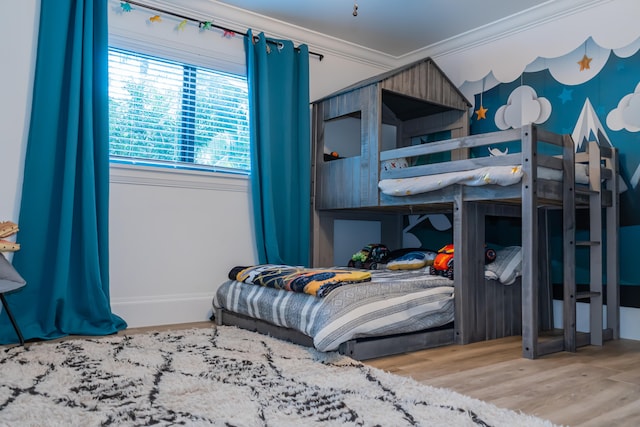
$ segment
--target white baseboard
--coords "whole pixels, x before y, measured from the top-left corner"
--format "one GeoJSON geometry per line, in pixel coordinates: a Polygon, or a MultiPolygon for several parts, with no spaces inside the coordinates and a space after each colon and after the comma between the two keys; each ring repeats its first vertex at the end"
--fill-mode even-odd
{"type": "Polygon", "coordinates": [[[212,303],[213,295],[204,294],[166,295],[159,297],[149,297],[116,299],[111,301],[112,312],[123,318],[127,323],[129,327],[141,327],[198,322],[209,320],[212,314],[212,303]]]}
{"type": "MultiPolygon", "coordinates": [[[[640,330],[634,325],[638,325],[640,321],[640,309],[636,308],[620,307],[620,338],[625,339],[640,340],[640,330]]],[[[583,303],[577,303],[576,320],[576,327],[578,331],[585,332],[589,331],[589,304],[583,303]]],[[[562,301],[558,300],[554,300],[553,305],[554,327],[558,328],[562,328],[562,301]]],[[[606,304],[603,308],[603,315],[606,320],[606,304]]]]}
{"type": "MultiPolygon", "coordinates": [[[[142,327],[197,322],[209,320],[212,314],[212,295],[204,294],[190,294],[188,295],[167,295],[160,297],[149,297],[118,299],[111,302],[112,311],[126,321],[129,327],[142,327]]],[[[640,309],[635,308],[621,307],[620,312],[620,337],[624,339],[640,340],[640,330],[634,326],[640,323],[640,309]]],[[[578,303],[577,308],[577,330],[582,331],[588,331],[589,327],[588,312],[588,304],[578,303]]],[[[562,329],[562,301],[554,300],[553,304],[554,312],[554,327],[562,329]]],[[[606,319],[606,305],[603,312],[606,319]]]]}

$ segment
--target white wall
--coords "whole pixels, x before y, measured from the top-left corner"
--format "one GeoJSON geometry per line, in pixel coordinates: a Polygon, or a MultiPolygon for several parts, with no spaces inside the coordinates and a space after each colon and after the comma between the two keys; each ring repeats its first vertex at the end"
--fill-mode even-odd
{"type": "Polygon", "coordinates": [[[39,7],[39,0],[26,0],[9,13],[0,13],[0,56],[3,60],[0,84],[0,221],[7,220],[17,221],[22,180],[22,175],[31,103],[32,83],[35,66],[35,48],[37,39],[39,7]]]}
{"type": "MultiPolygon", "coordinates": [[[[112,308],[132,326],[156,325],[204,320],[209,316],[214,285],[222,281],[231,266],[255,263],[248,184],[246,178],[191,172],[145,170],[141,168],[112,167],[110,210],[110,267],[112,308]]],[[[508,65],[505,72],[525,66],[529,59],[536,56],[560,55],[575,48],[591,33],[600,33],[607,43],[621,44],[639,30],[629,25],[638,15],[637,0],[572,1],[583,5],[570,14],[563,9],[551,20],[543,16],[525,17],[398,58],[367,50],[208,0],[157,1],[161,7],[202,19],[214,17],[217,24],[240,30],[251,28],[257,33],[263,31],[269,36],[286,38],[308,44],[311,50],[325,54],[325,60],[310,59],[310,98],[315,100],[360,80],[426,56],[432,56],[457,85],[480,77],[488,70],[508,65]],[[495,33],[509,34],[506,39],[495,33]]],[[[34,66],[39,0],[22,0],[19,7],[0,17],[0,54],[3,59],[3,77],[0,81],[0,128],[3,134],[0,148],[0,219],[17,219],[31,96],[31,83],[34,66]]],[[[152,50],[180,51],[184,59],[220,66],[239,73],[244,72],[244,53],[241,36],[230,40],[215,32],[205,34],[194,30],[176,31],[177,22],[167,18],[157,25],[147,21],[152,14],[138,8],[129,14],[122,13],[119,0],[108,3],[112,43],[152,50]]],[[[565,5],[571,1],[559,0],[553,4],[565,5]]],[[[623,325],[625,335],[631,328],[623,325]]]]}

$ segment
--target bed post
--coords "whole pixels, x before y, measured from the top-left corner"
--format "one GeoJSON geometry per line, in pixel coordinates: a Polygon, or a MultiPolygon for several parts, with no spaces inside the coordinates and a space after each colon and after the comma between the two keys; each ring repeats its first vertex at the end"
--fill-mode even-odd
{"type": "Polygon", "coordinates": [[[463,209],[462,187],[458,186],[454,199],[453,206],[453,238],[455,254],[454,259],[454,296],[455,306],[454,325],[454,339],[456,344],[465,344],[469,342],[467,335],[467,327],[470,323],[467,318],[471,315],[468,305],[469,297],[466,293],[468,288],[462,286],[463,282],[463,275],[465,272],[462,256],[465,254],[463,238],[467,231],[466,216],[463,209]]]}
{"type": "Polygon", "coordinates": [[[464,186],[458,186],[457,193],[454,200],[454,225],[453,229],[455,254],[454,261],[455,331],[455,339],[457,344],[466,344],[486,339],[486,312],[487,308],[484,303],[484,276],[483,272],[484,266],[485,212],[479,203],[464,201],[464,186]]]}

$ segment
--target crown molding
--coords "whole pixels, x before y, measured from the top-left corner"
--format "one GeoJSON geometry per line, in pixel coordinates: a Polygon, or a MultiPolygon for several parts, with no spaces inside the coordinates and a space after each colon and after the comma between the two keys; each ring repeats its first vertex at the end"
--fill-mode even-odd
{"type": "Polygon", "coordinates": [[[401,62],[410,62],[428,56],[435,58],[470,50],[497,40],[507,38],[514,35],[569,16],[577,14],[594,7],[609,3],[615,0],[549,0],[536,7],[458,35],[415,51],[398,57],[401,62]]]}
{"type": "Polygon", "coordinates": [[[250,28],[255,35],[264,32],[268,38],[292,40],[296,45],[306,44],[310,50],[328,56],[334,56],[383,69],[395,68],[397,61],[396,57],[324,34],[255,13],[213,0],[181,0],[177,1],[157,0],[141,0],[168,11],[189,16],[200,17],[204,20],[209,19],[216,24],[230,29],[240,33],[245,33],[250,28]]]}
{"type": "Polygon", "coordinates": [[[391,69],[427,57],[437,58],[466,51],[569,16],[580,13],[591,8],[613,2],[616,0],[548,0],[538,6],[495,22],[400,56],[394,56],[284,22],[214,0],[146,0],[151,4],[169,11],[213,21],[219,25],[244,33],[251,27],[254,34],[264,32],[268,37],[288,39],[297,44],[306,44],[310,49],[326,56],[331,55],[384,70],[391,69]]]}

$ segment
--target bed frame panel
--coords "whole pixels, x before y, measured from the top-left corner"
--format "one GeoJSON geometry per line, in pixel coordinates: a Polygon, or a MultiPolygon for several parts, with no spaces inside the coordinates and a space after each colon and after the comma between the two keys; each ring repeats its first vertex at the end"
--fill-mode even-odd
{"type": "MultiPolygon", "coordinates": [[[[432,329],[425,331],[372,338],[353,339],[341,344],[337,351],[356,360],[365,360],[440,346],[454,344],[454,333],[453,325],[449,324],[442,327],[432,329]]],[[[289,328],[278,326],[262,320],[249,317],[222,309],[216,308],[214,312],[214,317],[217,324],[235,326],[248,330],[260,333],[308,347],[314,347],[312,338],[298,331],[289,328]]]]}

